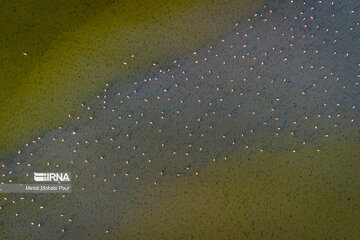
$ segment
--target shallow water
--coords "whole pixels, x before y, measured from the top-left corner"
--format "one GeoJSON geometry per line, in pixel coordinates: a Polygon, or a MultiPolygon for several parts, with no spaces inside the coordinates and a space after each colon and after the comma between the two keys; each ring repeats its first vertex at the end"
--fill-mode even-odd
{"type": "Polygon", "coordinates": [[[208,41],[216,39],[228,30],[232,23],[239,18],[244,18],[262,6],[263,0],[189,1],[151,1],[147,0],[135,1],[104,1],[78,2],[73,5],[66,2],[46,2],[34,5],[32,1],[4,2],[2,18],[0,18],[0,25],[2,29],[1,40],[4,44],[0,51],[2,58],[2,67],[0,71],[0,122],[0,154],[10,153],[34,137],[42,134],[46,131],[66,122],[68,114],[79,110],[80,103],[97,93],[106,82],[116,79],[124,84],[131,82],[133,77],[156,69],[153,64],[167,65],[170,59],[181,56],[192,49],[197,48],[208,41]]]}
{"type": "Polygon", "coordinates": [[[74,192],[66,195],[25,195],[22,201],[19,195],[10,195],[1,204],[3,231],[9,238],[21,238],[25,236],[63,238],[154,239],[317,239],[356,239],[360,236],[358,219],[360,198],[359,185],[359,111],[357,105],[360,99],[358,80],[359,65],[359,8],[354,1],[304,2],[282,1],[270,4],[247,21],[240,21],[223,37],[189,53],[157,71],[134,79],[133,83],[124,87],[121,79],[108,82],[102,93],[83,103],[82,110],[71,116],[69,122],[20,149],[19,154],[2,169],[4,181],[29,182],[34,171],[72,171],[74,192]],[[23,229],[21,233],[10,230],[16,227],[23,229]]]}

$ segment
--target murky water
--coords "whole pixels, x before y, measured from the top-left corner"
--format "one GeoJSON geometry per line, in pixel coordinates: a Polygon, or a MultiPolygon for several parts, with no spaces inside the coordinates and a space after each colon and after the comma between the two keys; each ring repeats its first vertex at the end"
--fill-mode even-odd
{"type": "Polygon", "coordinates": [[[357,1],[346,1],[274,2],[247,20],[234,23],[231,30],[221,38],[195,50],[183,57],[172,61],[156,72],[141,76],[125,87],[120,78],[105,85],[102,93],[83,103],[79,112],[69,116],[69,122],[21,148],[17,156],[2,169],[4,181],[31,181],[33,171],[72,171],[74,192],[66,195],[8,195],[1,203],[3,234],[13,239],[31,236],[43,238],[138,239],[355,239],[359,237],[360,170],[359,131],[359,27],[360,15],[357,1]],[[21,228],[21,232],[12,229],[21,228]]]}
{"type": "Polygon", "coordinates": [[[208,41],[216,39],[228,30],[232,23],[239,18],[244,18],[262,6],[262,0],[182,1],[177,0],[165,1],[150,1],[146,0],[136,1],[127,0],[125,1],[94,1],[87,3],[81,1],[73,5],[69,3],[46,3],[33,6],[32,2],[9,2],[2,8],[4,19],[0,19],[0,25],[2,29],[1,40],[5,44],[1,51],[3,60],[0,72],[0,122],[0,154],[9,153],[35,136],[42,134],[49,129],[65,122],[67,114],[79,111],[80,101],[96,94],[106,82],[116,79],[124,85],[132,81],[134,76],[157,69],[153,64],[168,65],[171,58],[178,57],[208,41]]]}

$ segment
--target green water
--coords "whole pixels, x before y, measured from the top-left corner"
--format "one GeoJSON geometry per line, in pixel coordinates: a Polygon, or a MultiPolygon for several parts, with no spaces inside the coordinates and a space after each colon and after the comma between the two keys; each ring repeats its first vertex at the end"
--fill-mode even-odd
{"type": "MultiPolygon", "coordinates": [[[[188,176],[180,178],[168,179],[137,198],[139,208],[129,206],[129,210],[124,219],[114,231],[117,238],[122,239],[208,239],[358,239],[360,226],[358,219],[360,212],[360,183],[359,179],[360,163],[360,153],[357,147],[359,143],[358,133],[344,140],[344,136],[350,136],[349,132],[345,133],[338,132],[334,134],[332,139],[317,144],[322,148],[320,152],[315,151],[314,146],[310,145],[293,154],[290,146],[284,146],[284,151],[262,152],[247,154],[241,151],[220,164],[214,164],[196,176],[188,176]]],[[[278,145],[277,140],[286,143],[288,139],[282,137],[274,141],[274,146],[278,145]]]]}
{"type": "MultiPolygon", "coordinates": [[[[315,115],[304,123],[302,110],[290,112],[294,98],[286,97],[289,87],[267,88],[290,101],[278,113],[289,120],[298,119],[299,132],[292,138],[285,129],[279,137],[273,136],[274,132],[255,129],[256,134],[246,138],[250,149],[236,149],[226,152],[227,146],[220,144],[209,152],[222,148],[228,159],[217,158],[216,163],[211,162],[212,154],[203,153],[193,161],[190,170],[182,169],[180,178],[171,173],[160,176],[159,172],[166,166],[165,172],[175,171],[185,158],[172,159],[156,150],[154,132],[149,128],[137,130],[126,140],[118,138],[124,152],[115,150],[104,139],[110,137],[105,126],[101,131],[101,124],[113,124],[110,120],[87,125],[84,112],[84,122],[75,120],[68,122],[67,128],[55,134],[59,142],[53,142],[49,136],[27,148],[3,169],[4,179],[19,183],[32,180],[32,171],[71,171],[72,176],[79,175],[73,183],[74,191],[65,198],[60,195],[27,195],[24,202],[19,195],[7,194],[8,200],[1,198],[0,239],[41,238],[79,238],[85,234],[94,239],[351,239],[359,239],[360,192],[359,131],[357,121],[351,124],[350,119],[358,117],[353,111],[338,110],[342,116],[333,122],[340,125],[336,128],[315,115]],[[100,143],[82,146],[75,155],[72,151],[76,141],[66,138],[75,125],[89,135],[79,132],[80,142],[100,137],[100,143]],[[132,146],[141,145],[148,156],[155,152],[152,165],[141,165],[141,158],[132,159],[132,146]],[[324,126],[329,137],[308,135],[317,123],[324,126]],[[127,159],[138,168],[129,168],[131,177],[122,176],[127,159]],[[31,221],[42,224],[41,228],[30,225],[31,221]],[[105,154],[105,161],[99,161],[100,154],[105,154]],[[61,144],[63,136],[70,145],[61,144]],[[35,153],[35,157],[29,157],[28,153],[35,153]],[[203,166],[202,161],[213,165],[203,166]],[[114,172],[118,173],[117,177],[112,177],[114,172]],[[140,182],[134,179],[140,175],[140,182]],[[111,230],[106,236],[105,229],[111,230]],[[38,206],[46,206],[42,211],[38,206]],[[16,161],[24,163],[17,166],[16,161]]],[[[260,2],[234,1],[181,2],[173,0],[166,2],[139,1],[77,3],[43,2],[41,6],[23,2],[3,3],[6,13],[12,12],[1,20],[2,25],[8,25],[0,39],[8,44],[1,49],[5,67],[0,69],[2,85],[0,91],[1,103],[0,128],[0,148],[4,153],[53,127],[66,122],[68,112],[75,116],[80,103],[102,90],[103,85],[113,79],[120,79],[124,85],[136,75],[157,70],[152,64],[164,65],[174,57],[178,58],[188,51],[193,50],[227,30],[223,26],[229,26],[234,19],[245,15],[261,6],[260,2]]],[[[166,143],[175,136],[168,144],[175,147],[187,137],[168,127],[170,138],[157,138],[166,143]]],[[[222,120],[218,134],[231,130],[236,121],[222,120]]],[[[122,106],[131,112],[137,107],[135,99],[133,104],[122,106]]],[[[319,93],[314,94],[314,102],[320,104],[323,99],[319,93]]],[[[124,121],[119,124],[119,128],[134,130],[124,121]]],[[[214,140],[210,137],[203,142],[211,149],[214,140]]],[[[162,105],[155,102],[153,112],[161,112],[162,105]]],[[[251,126],[244,116],[242,124],[251,126]]],[[[317,74],[309,73],[308,78],[316,78],[317,74]]],[[[182,107],[195,115],[192,108],[182,107]]],[[[336,111],[329,111],[335,120],[336,111]]],[[[256,89],[249,84],[248,90],[256,89]]],[[[106,114],[100,109],[98,115],[106,114]]]]}
{"type": "Polygon", "coordinates": [[[249,15],[262,6],[263,0],[187,1],[172,0],[168,1],[128,1],[78,1],[70,3],[65,1],[2,1],[0,25],[2,30],[0,37],[1,45],[0,52],[2,65],[0,69],[0,133],[0,152],[7,152],[43,133],[48,129],[64,123],[69,113],[73,114],[79,109],[81,102],[100,91],[104,84],[116,78],[126,83],[135,75],[156,69],[152,63],[162,64],[167,63],[172,59],[199,47],[206,42],[217,37],[228,30],[226,26],[230,26],[238,19],[249,15]]]}

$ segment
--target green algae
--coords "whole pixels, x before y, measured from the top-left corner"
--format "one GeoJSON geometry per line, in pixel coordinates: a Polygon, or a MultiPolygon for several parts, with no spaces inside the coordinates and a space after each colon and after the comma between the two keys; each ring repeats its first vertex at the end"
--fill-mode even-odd
{"type": "Polygon", "coordinates": [[[163,65],[189,51],[195,49],[226,32],[235,21],[248,15],[261,7],[263,1],[238,0],[212,1],[144,1],[96,2],[79,2],[73,6],[63,2],[47,2],[35,4],[29,1],[13,3],[5,2],[0,25],[3,29],[1,40],[2,46],[3,65],[0,72],[1,85],[0,92],[0,133],[0,151],[8,152],[48,129],[64,123],[69,113],[74,113],[79,110],[80,104],[99,91],[104,84],[114,79],[127,83],[136,75],[155,70],[153,63],[163,65]]]}
{"type": "MultiPolygon", "coordinates": [[[[199,176],[185,176],[161,183],[138,199],[143,199],[141,206],[130,208],[124,219],[114,233],[117,238],[166,239],[349,239],[358,239],[360,235],[360,225],[358,219],[360,212],[360,183],[359,178],[360,162],[360,153],[358,147],[358,132],[352,136],[348,134],[346,139],[340,134],[330,140],[325,140],[318,143],[321,149],[319,153],[313,145],[307,146],[295,153],[291,151],[291,142],[287,151],[259,152],[248,154],[242,151],[232,156],[229,161],[224,161],[214,165],[201,172],[199,176]]],[[[283,143],[287,140],[280,137],[283,143]]]]}

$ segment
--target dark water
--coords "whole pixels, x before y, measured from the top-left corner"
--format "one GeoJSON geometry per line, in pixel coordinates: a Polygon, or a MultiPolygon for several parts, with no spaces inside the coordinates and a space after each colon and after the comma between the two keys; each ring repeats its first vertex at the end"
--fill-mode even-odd
{"type": "Polygon", "coordinates": [[[42,134],[46,131],[66,122],[68,113],[77,112],[82,101],[99,92],[104,84],[110,80],[117,79],[125,85],[132,81],[134,77],[147,72],[151,72],[157,67],[152,64],[168,65],[171,58],[178,57],[227,32],[233,21],[245,17],[262,7],[263,0],[182,1],[176,0],[159,1],[143,0],[133,1],[129,0],[109,1],[78,1],[74,3],[66,1],[39,1],[35,4],[28,0],[6,1],[2,4],[0,22],[1,34],[0,59],[1,63],[0,76],[0,133],[0,157],[6,156],[34,137],[42,134]]]}
{"type": "Polygon", "coordinates": [[[216,41],[190,53],[184,58],[175,60],[169,68],[162,69],[157,73],[139,77],[126,87],[121,86],[121,80],[115,80],[106,85],[102,93],[89,102],[84,102],[82,111],[72,117],[69,123],[34,141],[20,151],[13,163],[2,168],[4,182],[17,177],[16,181],[31,181],[33,171],[70,171],[73,176],[73,193],[66,195],[10,195],[1,200],[3,233],[10,238],[15,239],[31,236],[35,238],[146,239],[356,239],[360,236],[359,205],[360,201],[359,182],[360,159],[359,144],[359,27],[360,15],[357,1],[298,1],[294,2],[282,1],[270,4],[247,21],[239,21],[230,32],[216,41]]]}

